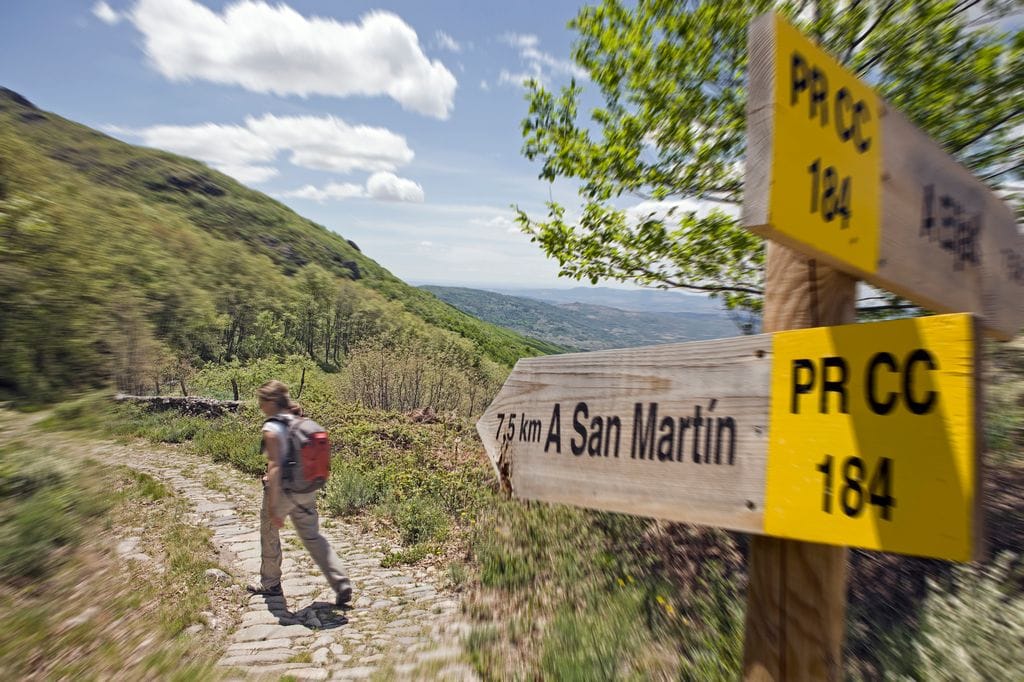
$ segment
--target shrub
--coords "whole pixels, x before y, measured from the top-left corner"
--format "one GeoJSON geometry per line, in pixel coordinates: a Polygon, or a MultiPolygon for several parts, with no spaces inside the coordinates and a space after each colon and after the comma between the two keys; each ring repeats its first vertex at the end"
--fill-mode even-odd
{"type": "Polygon", "coordinates": [[[692,625],[683,630],[684,650],[680,679],[707,682],[729,682],[741,678],[745,610],[743,601],[734,581],[730,581],[724,576],[720,565],[712,563],[707,565],[701,585],[688,609],[692,625]]]}
{"type": "Polygon", "coordinates": [[[414,545],[424,542],[436,541],[441,542],[446,539],[449,528],[448,519],[444,512],[434,501],[424,497],[415,497],[404,500],[394,501],[387,505],[388,514],[397,527],[401,536],[402,542],[407,545],[414,545]]]}
{"type": "Polygon", "coordinates": [[[266,470],[266,458],[260,451],[260,435],[256,429],[244,426],[238,420],[229,418],[215,423],[210,427],[200,430],[193,441],[193,445],[198,452],[211,456],[215,461],[230,463],[244,473],[256,476],[260,475],[266,470]]]}
{"type": "Polygon", "coordinates": [[[42,452],[24,448],[19,444],[13,444],[0,451],[0,580],[41,577],[50,573],[68,554],[64,549],[76,545],[80,538],[82,520],[99,514],[107,507],[102,497],[80,487],[75,482],[91,478],[65,463],[56,463],[42,452]]]}
{"type": "Polygon", "coordinates": [[[1007,592],[1013,588],[1009,570],[1015,558],[1004,553],[990,566],[968,566],[956,569],[951,589],[943,589],[933,584],[925,604],[920,635],[914,647],[921,666],[919,679],[978,681],[1024,679],[1024,596],[1007,592]]]}
{"type": "Polygon", "coordinates": [[[351,463],[345,463],[336,459],[332,464],[332,472],[327,484],[324,498],[326,507],[332,514],[343,516],[357,513],[376,503],[378,499],[378,491],[372,479],[351,463]]]}
{"type": "Polygon", "coordinates": [[[391,552],[384,556],[381,562],[381,566],[385,568],[389,568],[405,564],[415,564],[436,551],[436,546],[430,544],[422,543],[400,550],[391,552]]]}
{"type": "Polygon", "coordinates": [[[639,676],[633,664],[635,650],[640,642],[639,630],[643,622],[640,595],[636,589],[624,588],[601,595],[583,609],[577,604],[567,604],[562,607],[546,630],[540,660],[541,679],[587,682],[603,680],[615,680],[639,676]]]}

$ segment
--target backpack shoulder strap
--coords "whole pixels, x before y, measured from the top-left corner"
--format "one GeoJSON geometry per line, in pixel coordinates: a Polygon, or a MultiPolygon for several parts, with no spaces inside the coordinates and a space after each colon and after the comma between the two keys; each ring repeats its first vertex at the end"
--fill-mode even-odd
{"type": "MultiPolygon", "coordinates": [[[[280,424],[284,426],[284,436],[282,445],[286,452],[290,447],[290,443],[294,425],[296,418],[290,415],[282,414],[278,414],[265,419],[264,425],[271,422],[280,424]]],[[[260,449],[262,453],[266,447],[261,442],[260,449]]]]}

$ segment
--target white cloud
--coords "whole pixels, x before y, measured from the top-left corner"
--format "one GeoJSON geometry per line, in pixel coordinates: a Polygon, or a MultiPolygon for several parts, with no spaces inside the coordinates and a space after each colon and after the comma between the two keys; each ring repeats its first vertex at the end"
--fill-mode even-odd
{"type": "Polygon", "coordinates": [[[429,241],[420,241],[420,246],[427,248],[429,248],[433,246],[433,242],[429,241]]]}
{"type": "Polygon", "coordinates": [[[490,86],[487,80],[481,80],[480,83],[480,89],[486,92],[490,90],[490,86]]]}
{"type": "Polygon", "coordinates": [[[442,119],[450,116],[457,82],[454,76],[439,60],[429,60],[421,49],[416,32],[396,14],[380,11],[366,13],[358,23],[342,23],[330,18],[304,17],[286,4],[269,5],[261,0],[238,0],[218,13],[193,0],[139,0],[128,17],[143,35],[146,53],[155,69],[174,82],[201,79],[217,83],[238,85],[253,92],[306,96],[313,94],[342,97],[387,95],[408,110],[442,119]]]}
{"type": "Polygon", "coordinates": [[[310,184],[295,190],[284,192],[279,196],[310,200],[322,203],[328,200],[341,200],[353,198],[370,198],[375,200],[420,203],[424,202],[424,193],[422,187],[414,181],[396,176],[388,172],[378,172],[371,175],[364,186],[353,183],[330,183],[320,189],[310,184]]]}
{"type": "Polygon", "coordinates": [[[501,41],[511,46],[524,50],[536,50],[539,44],[539,38],[534,34],[518,34],[509,32],[504,34],[500,37],[501,41]]]}
{"type": "Polygon", "coordinates": [[[367,181],[367,192],[370,197],[378,200],[389,201],[398,201],[420,203],[424,202],[424,193],[422,187],[414,181],[396,176],[389,172],[376,172],[367,181]]]}
{"type": "Polygon", "coordinates": [[[435,41],[438,47],[455,53],[459,53],[462,51],[462,47],[451,35],[439,30],[435,34],[435,41]]]}
{"type": "Polygon", "coordinates": [[[311,185],[307,185],[299,189],[283,193],[282,196],[312,200],[322,203],[330,199],[337,200],[362,197],[366,196],[365,190],[361,185],[353,183],[330,183],[321,189],[311,185]]]}
{"type": "Polygon", "coordinates": [[[517,223],[510,217],[504,214],[499,214],[486,219],[482,218],[475,218],[468,221],[473,225],[492,229],[503,230],[508,233],[519,233],[520,229],[517,223]]]}
{"type": "Polygon", "coordinates": [[[560,59],[540,50],[538,36],[531,34],[506,33],[499,37],[500,41],[517,49],[525,70],[519,71],[501,70],[498,79],[499,84],[523,85],[525,80],[532,79],[546,85],[554,75],[567,75],[582,80],[588,78],[588,72],[568,60],[560,59]]]}
{"type": "Polygon", "coordinates": [[[93,15],[108,25],[114,25],[120,22],[123,17],[121,14],[113,10],[111,6],[102,0],[100,0],[93,5],[92,10],[93,15]]]}
{"type": "Polygon", "coordinates": [[[333,116],[316,117],[312,116],[279,117],[268,114],[258,119],[250,117],[245,120],[247,128],[276,148],[291,150],[291,163],[307,168],[345,173],[355,170],[378,171],[393,170],[412,161],[414,154],[407,144],[405,138],[384,128],[359,125],[354,127],[333,116]]]}
{"type": "Polygon", "coordinates": [[[507,84],[517,86],[524,86],[527,80],[535,80],[543,85],[548,82],[538,64],[533,67],[530,71],[511,72],[505,69],[500,70],[498,81],[499,84],[507,84]]]}
{"type": "Polygon", "coordinates": [[[634,224],[651,216],[665,220],[675,217],[681,217],[681,214],[691,212],[696,213],[698,217],[703,217],[709,214],[713,209],[717,209],[735,217],[739,217],[740,209],[738,205],[695,199],[681,199],[675,200],[656,201],[652,200],[644,201],[625,209],[626,216],[634,224]]]}
{"type": "Polygon", "coordinates": [[[258,118],[247,116],[244,126],[207,123],[189,126],[160,125],[135,130],[109,125],[103,127],[108,133],[140,138],[144,144],[199,159],[245,183],[259,183],[277,175],[278,171],[267,164],[275,161],[281,152],[288,152],[291,163],[306,168],[344,173],[360,170],[372,172],[393,170],[410,162],[415,156],[403,137],[383,128],[350,125],[337,117],[290,116],[280,117],[268,114],[258,118]]]}

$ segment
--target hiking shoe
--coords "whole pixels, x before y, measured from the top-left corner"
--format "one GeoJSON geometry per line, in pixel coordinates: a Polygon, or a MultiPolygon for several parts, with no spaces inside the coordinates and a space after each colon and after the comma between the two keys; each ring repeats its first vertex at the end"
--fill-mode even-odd
{"type": "Polygon", "coordinates": [[[352,587],[347,585],[337,591],[336,606],[341,607],[346,606],[351,601],[352,595],[352,587]]]}
{"type": "Polygon", "coordinates": [[[273,597],[283,596],[283,592],[280,584],[270,587],[265,587],[259,583],[247,585],[246,589],[250,594],[273,597]]]}

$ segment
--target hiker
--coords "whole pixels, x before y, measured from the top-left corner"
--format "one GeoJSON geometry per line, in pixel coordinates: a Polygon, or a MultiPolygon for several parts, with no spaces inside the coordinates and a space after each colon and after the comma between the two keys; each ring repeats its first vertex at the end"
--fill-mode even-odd
{"type": "Polygon", "coordinates": [[[298,535],[336,593],[336,604],[340,607],[351,601],[352,589],[338,557],[320,532],[316,504],[317,492],[301,493],[286,491],[282,486],[282,463],[287,454],[290,443],[287,424],[293,419],[302,416],[301,407],[291,399],[287,386],[280,381],[272,380],[262,385],[257,392],[260,409],[267,418],[262,427],[263,448],[267,456],[267,472],[263,479],[263,495],[260,521],[261,555],[260,582],[247,588],[250,593],[268,596],[281,596],[282,552],[279,533],[286,515],[290,517],[298,535]]]}

